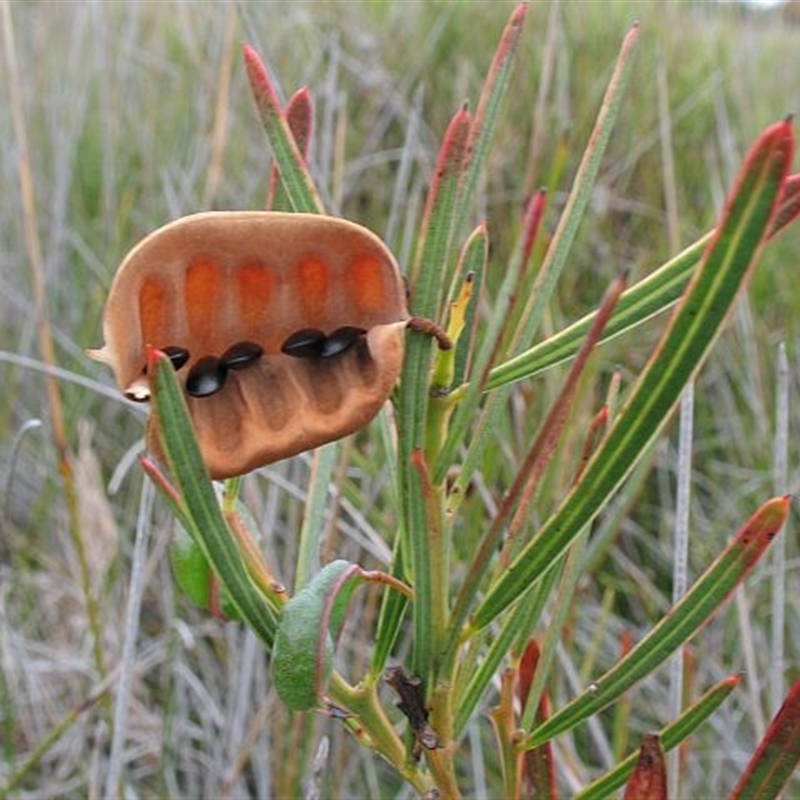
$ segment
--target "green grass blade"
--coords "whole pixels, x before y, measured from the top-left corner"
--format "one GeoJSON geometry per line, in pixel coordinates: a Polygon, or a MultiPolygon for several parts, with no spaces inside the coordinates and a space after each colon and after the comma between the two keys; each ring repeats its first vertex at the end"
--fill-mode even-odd
{"type": "Polygon", "coordinates": [[[225,522],[211,481],[201,455],[183,395],[171,363],[163,354],[154,350],[149,356],[148,373],[152,376],[153,392],[153,421],[158,427],[158,434],[176,487],[192,520],[192,528],[199,536],[198,541],[205,556],[230,594],[231,601],[243,619],[268,647],[272,646],[276,629],[276,620],[266,601],[251,581],[234,539],[225,522]]]}
{"type": "Polygon", "coordinates": [[[535,729],[525,741],[525,749],[533,749],[606,707],[642,678],[649,674],[699,630],[755,566],[784,522],[789,512],[789,495],[770,499],[750,518],[720,555],[669,613],[621,660],[580,695],[535,729]]]}
{"type": "Polygon", "coordinates": [[[295,592],[307,584],[320,567],[319,558],[321,538],[325,525],[324,518],[329,488],[338,459],[340,448],[339,442],[331,442],[317,449],[314,453],[298,547],[298,557],[294,585],[295,592]]]}
{"type": "MultiPolygon", "coordinates": [[[[741,681],[741,676],[735,675],[724,679],[714,686],[697,701],[684,711],[679,718],[661,730],[659,734],[664,750],[668,752],[681,744],[711,716],[738,685],[741,681]]],[[[637,751],[632,753],[622,761],[612,770],[575,795],[575,800],[604,800],[624,784],[636,765],[639,755],[637,751]]]]}
{"type": "Polygon", "coordinates": [[[298,145],[293,135],[268,74],[258,55],[251,47],[245,45],[243,51],[245,66],[261,120],[268,137],[285,192],[294,210],[298,212],[317,213],[324,213],[324,208],[298,145]]]}
{"type": "Polygon", "coordinates": [[[589,524],[627,475],[667,421],[686,383],[701,365],[760,252],[779,200],[793,154],[793,137],[790,123],[786,120],[765,130],[754,144],[729,200],[721,223],[663,338],[607,437],[586,468],[580,482],[492,588],[471,620],[475,628],[483,627],[512,603],[570,543],[584,525],[589,524]]]}

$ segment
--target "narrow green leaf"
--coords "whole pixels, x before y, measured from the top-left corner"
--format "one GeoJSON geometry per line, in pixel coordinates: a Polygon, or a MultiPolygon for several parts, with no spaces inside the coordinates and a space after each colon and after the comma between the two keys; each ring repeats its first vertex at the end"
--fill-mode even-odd
{"type": "MultiPolygon", "coordinates": [[[[553,290],[566,262],[580,222],[586,209],[620,106],[631,68],[631,59],[638,36],[637,25],[626,36],[588,144],[577,173],[566,205],[517,327],[512,336],[511,349],[515,352],[521,352],[530,346],[553,290]]],[[[474,434],[462,464],[458,485],[459,491],[463,491],[471,477],[506,405],[510,390],[509,386],[501,386],[490,394],[474,428],[474,434]]],[[[439,479],[446,468],[446,458],[440,457],[435,473],[435,479],[439,479]]],[[[453,450],[445,450],[448,457],[453,455],[453,450]]],[[[504,314],[502,307],[494,313],[504,314]]]]}
{"type": "MultiPolygon", "coordinates": [[[[660,731],[659,735],[664,749],[668,752],[681,744],[713,714],[741,681],[740,674],[723,679],[682,713],[680,717],[660,731]]],[[[632,753],[617,765],[614,769],[585,788],[575,796],[575,800],[604,800],[625,783],[635,766],[639,755],[638,751],[632,753]]]]}
{"type": "Polygon", "coordinates": [[[438,319],[443,294],[446,283],[443,277],[450,258],[453,236],[454,212],[468,157],[467,144],[472,118],[464,105],[454,115],[443,138],[434,175],[427,200],[422,226],[422,233],[416,260],[410,276],[412,291],[411,302],[414,313],[419,316],[438,319]]]}
{"type": "MultiPolygon", "coordinates": [[[[292,95],[287,104],[286,113],[286,120],[290,131],[305,164],[307,162],[311,139],[313,111],[310,94],[307,88],[303,87],[292,95]]],[[[286,211],[292,210],[292,205],[281,179],[281,174],[277,164],[273,164],[270,174],[266,206],[267,210],[286,211]]]]}
{"type": "MultiPolygon", "coordinates": [[[[439,455],[434,474],[434,483],[438,485],[442,483],[448,470],[465,440],[464,435],[469,427],[474,426],[475,414],[481,399],[481,392],[490,366],[498,348],[503,334],[520,276],[529,261],[534,242],[539,231],[546,204],[546,193],[538,192],[528,203],[523,220],[522,230],[507,267],[486,328],[480,332],[478,349],[471,369],[472,377],[466,387],[460,387],[458,399],[447,439],[439,455]]],[[[481,416],[469,450],[475,459],[482,450],[481,442],[490,429],[483,422],[488,416],[485,410],[481,416]]],[[[468,454],[462,467],[463,481],[459,480],[459,491],[463,491],[465,485],[471,478],[472,472],[468,454]]],[[[484,247],[488,247],[488,238],[483,227],[484,247]]],[[[454,402],[451,396],[447,402],[454,402]]]]}
{"type": "Polygon", "coordinates": [[[779,796],[789,780],[795,774],[800,760],[800,677],[795,682],[731,795],[729,800],[742,800],[746,798],[759,798],[759,800],[770,800],[779,796]]]}
{"type": "Polygon", "coordinates": [[[459,238],[467,228],[467,221],[470,209],[474,207],[477,189],[489,152],[501,105],[507,91],[527,12],[527,4],[521,3],[513,11],[503,32],[481,91],[468,141],[469,163],[465,177],[459,204],[456,211],[455,236],[459,238]]]}
{"type": "Polygon", "coordinates": [[[513,602],[570,543],[584,525],[588,525],[629,473],[666,422],[686,383],[701,365],[760,252],[781,194],[793,153],[793,134],[788,120],[766,129],[754,144],[729,200],[721,223],[661,341],[610,432],[585,469],[582,478],[555,513],[491,589],[471,621],[474,628],[485,626],[513,602]]]}
{"type": "Polygon", "coordinates": [[[556,451],[557,443],[565,424],[572,399],[589,358],[624,286],[624,279],[618,278],[608,288],[596,318],[551,407],[541,424],[535,439],[529,447],[523,463],[489,527],[481,537],[479,546],[459,592],[452,616],[453,622],[445,651],[446,658],[452,659],[458,647],[461,627],[473,605],[475,597],[488,571],[492,568],[501,573],[513,553],[510,547],[518,545],[516,539],[525,518],[537,484],[556,451]],[[502,550],[500,565],[494,565],[492,556],[497,550],[504,532],[507,538],[502,550]]]}
{"type": "Polygon", "coordinates": [[[518,351],[528,346],[540,324],[542,316],[565,264],[580,222],[590,199],[594,183],[616,120],[630,73],[632,58],[639,35],[638,25],[634,25],[625,37],[590,140],[579,167],[566,205],[553,239],[522,314],[519,326],[513,337],[511,347],[518,351]]]}
{"type": "MultiPolygon", "coordinates": [[[[470,211],[474,208],[478,184],[485,166],[502,102],[507,92],[527,12],[527,4],[521,3],[513,11],[505,27],[482,88],[467,142],[468,164],[455,210],[454,235],[458,240],[466,230],[470,211]]],[[[482,344],[473,371],[480,381],[484,380],[491,358],[495,351],[495,342],[502,332],[507,310],[520,271],[527,262],[527,258],[513,262],[505,276],[496,307],[496,314],[489,326],[497,329],[493,334],[490,330],[480,336],[482,344]]],[[[440,485],[463,439],[453,434],[446,441],[443,452],[430,466],[434,485],[440,485]]],[[[473,390],[457,407],[455,429],[462,430],[472,422],[474,412],[480,400],[480,392],[473,390]]],[[[517,260],[521,254],[517,250],[517,260]]]]}
{"type": "MultiPolygon", "coordinates": [[[[671,306],[679,299],[713,234],[709,233],[645,278],[626,290],[620,299],[612,317],[603,332],[601,343],[608,341],[655,316],[671,306]]],[[[485,387],[486,391],[537,375],[552,367],[569,360],[574,356],[596,316],[594,312],[583,317],[559,332],[522,353],[500,364],[492,370],[485,387]]]]}
{"type": "Polygon", "coordinates": [[[248,45],[244,45],[243,54],[247,73],[258,111],[272,149],[284,189],[293,208],[296,212],[324,213],[324,208],[300,150],[291,131],[275,90],[264,66],[256,52],[248,45]]]}
{"type": "MultiPolygon", "coordinates": [[[[467,308],[464,331],[456,340],[455,347],[449,351],[440,351],[436,357],[436,366],[432,378],[432,395],[430,399],[427,440],[428,448],[428,457],[432,458],[440,452],[443,439],[465,441],[470,420],[461,414],[458,432],[449,427],[454,405],[448,392],[456,374],[460,371],[462,375],[470,355],[471,348],[475,346],[475,324],[482,276],[485,270],[488,248],[488,239],[485,225],[479,225],[468,239],[462,251],[460,275],[464,277],[471,274],[473,283],[472,294],[467,308]]],[[[465,397],[455,408],[460,409],[462,404],[470,403],[474,409],[480,399],[480,394],[476,390],[469,398],[465,397]]],[[[485,347],[485,340],[481,338],[481,347],[485,347]]],[[[433,483],[440,485],[443,477],[433,483]]]]}
{"type": "Polygon", "coordinates": [[[581,694],[532,731],[523,744],[526,749],[538,746],[604,708],[662,663],[700,629],[751,571],[766,550],[788,515],[790,497],[786,495],[769,500],[749,519],[722,553],[667,615],[621,660],[581,694]]]}
{"type": "Polygon", "coordinates": [[[244,620],[267,646],[271,648],[276,628],[276,620],[265,599],[251,581],[235,543],[222,515],[214,489],[201,455],[183,395],[170,360],[157,350],[151,350],[148,359],[148,373],[151,377],[153,390],[153,417],[150,423],[156,426],[157,435],[164,452],[177,489],[184,502],[186,511],[191,520],[191,528],[197,535],[197,540],[206,558],[229,592],[232,603],[244,620]]]}
{"type": "MultiPolygon", "coordinates": [[[[494,678],[500,665],[514,645],[523,635],[530,635],[532,626],[531,621],[540,619],[552,589],[560,577],[559,562],[552,567],[538,584],[531,587],[531,592],[522,599],[525,606],[525,615],[513,613],[507,614],[497,635],[493,637],[490,646],[482,652],[479,666],[468,676],[469,680],[463,692],[459,694],[455,707],[455,732],[460,733],[466,725],[494,678]]],[[[469,646],[475,646],[474,640],[469,646]]],[[[482,636],[484,632],[480,632],[478,636],[482,636]]]]}
{"type": "MultiPolygon", "coordinates": [[[[431,607],[432,599],[432,579],[427,535],[428,523],[424,493],[419,472],[412,464],[416,453],[422,453],[425,441],[428,401],[428,384],[433,342],[428,335],[412,331],[407,334],[406,353],[400,386],[398,419],[399,435],[399,470],[403,513],[401,527],[408,537],[416,600],[413,605],[414,639],[412,669],[428,686],[433,635],[431,607]]],[[[430,318],[437,313],[443,291],[441,275],[450,253],[454,206],[466,159],[466,143],[471,121],[466,109],[461,109],[453,118],[442,143],[434,181],[429,194],[419,254],[412,277],[412,304],[415,315],[430,318]]]]}
{"type": "Polygon", "coordinates": [[[788,177],[785,183],[781,204],[774,218],[770,234],[770,238],[774,237],[790,225],[795,222],[800,215],[800,174],[795,174],[788,177]]]}
{"type": "MultiPolygon", "coordinates": [[[[601,342],[606,342],[667,310],[679,299],[715,232],[711,231],[627,290],[620,299],[612,318],[604,330],[601,342]]],[[[487,392],[506,384],[533,377],[548,369],[574,357],[596,314],[590,313],[554,335],[493,368],[484,388],[487,392]]],[[[769,236],[770,241],[783,231],[800,216],[800,175],[791,175],[786,181],[779,208],[771,224],[769,236]]]]}
{"type": "Polygon", "coordinates": [[[590,532],[588,526],[579,535],[566,553],[559,560],[556,570],[561,574],[559,584],[548,620],[547,630],[543,637],[537,670],[531,685],[528,700],[524,703],[519,726],[526,731],[533,727],[538,709],[554,664],[570,614],[574,613],[576,590],[579,582],[585,575],[582,569],[585,552],[590,532]]]}

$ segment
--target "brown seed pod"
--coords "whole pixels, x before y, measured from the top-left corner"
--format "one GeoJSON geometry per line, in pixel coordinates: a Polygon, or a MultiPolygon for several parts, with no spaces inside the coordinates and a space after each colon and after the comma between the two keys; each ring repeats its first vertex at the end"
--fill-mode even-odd
{"type": "MultiPolygon", "coordinates": [[[[145,401],[151,396],[146,368],[146,347],[150,345],[180,353],[178,377],[183,386],[203,456],[213,478],[230,477],[340,438],[368,424],[386,400],[400,372],[404,349],[403,333],[408,316],[404,286],[395,259],[378,237],[354,223],[327,216],[269,212],[209,212],[179,219],[147,236],[126,256],[111,285],[103,320],[104,346],[88,353],[111,367],[124,394],[145,401]],[[317,358],[281,350],[300,332],[311,330],[333,338],[337,357],[317,358]]],[[[149,443],[159,450],[151,425],[149,443]]]]}

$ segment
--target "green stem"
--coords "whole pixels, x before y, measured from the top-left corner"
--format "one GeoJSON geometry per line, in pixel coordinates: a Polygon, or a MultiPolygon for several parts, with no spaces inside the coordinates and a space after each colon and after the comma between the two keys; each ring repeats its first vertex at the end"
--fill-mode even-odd
{"type": "Polygon", "coordinates": [[[350,686],[339,673],[334,672],[331,677],[329,691],[331,699],[336,705],[340,705],[357,718],[349,726],[355,737],[371,748],[383,758],[423,797],[434,787],[431,778],[420,770],[407,753],[404,745],[387,716],[377,697],[377,687],[361,685],[356,687],[350,686]]]}

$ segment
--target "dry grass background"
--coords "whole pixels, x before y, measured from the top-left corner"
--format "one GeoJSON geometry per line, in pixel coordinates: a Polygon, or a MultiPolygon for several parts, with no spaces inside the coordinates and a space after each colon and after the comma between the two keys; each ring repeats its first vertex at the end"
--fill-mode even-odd
{"type": "MultiPolygon", "coordinates": [[[[264,56],[286,96],[302,83],[311,86],[317,114],[312,166],[329,209],[374,227],[407,263],[439,138],[453,109],[476,94],[511,4],[504,2],[11,2],[4,5],[0,66],[0,516],[0,786],[51,736],[51,740],[14,797],[103,796],[111,763],[122,764],[127,797],[408,796],[382,766],[358,751],[330,720],[291,721],[270,692],[263,655],[251,634],[198,613],[176,594],[165,553],[173,528],[131,457],[142,430],[142,412],[118,398],[109,375],[87,361],[82,350],[99,342],[102,302],[117,263],[138,238],[173,217],[208,208],[262,208],[269,160],[239,59],[239,43],[247,39],[264,56]],[[125,738],[115,745],[113,692],[87,704],[118,681],[132,568],[146,587],[125,738]],[[58,421],[52,414],[52,391],[64,416],[63,445],[72,465],[75,516],[59,470],[58,421]],[[54,364],[43,353],[36,295],[37,268],[54,348],[54,364]],[[28,204],[19,177],[30,181],[28,204]],[[82,561],[75,533],[87,546],[82,561]]],[[[550,3],[532,2],[520,59],[484,187],[484,208],[499,262],[530,189],[545,183],[563,142],[570,149],[564,186],[550,186],[556,209],[580,153],[624,31],[634,18],[644,26],[637,69],[572,265],[550,317],[554,327],[584,311],[621,263],[640,276],[709,227],[750,139],[766,124],[800,107],[798,31],[777,14],[746,14],[733,5],[707,2],[575,2],[561,2],[556,26],[550,3]],[[664,152],[674,155],[673,171],[665,170],[664,152]]],[[[797,394],[799,237],[794,231],[771,247],[731,328],[698,384],[691,570],[706,564],[722,539],[781,483],[796,488],[798,452],[790,438],[784,474],[774,472],[778,342],[785,342],[790,398],[797,394]]],[[[717,796],[730,789],[773,709],[776,681],[793,679],[800,663],[800,579],[796,535],[790,527],[783,563],[785,673],[772,663],[775,577],[767,566],[697,648],[696,686],[747,666],[747,683],[692,745],[683,780],[686,796],[717,796]]],[[[632,512],[621,521],[613,559],[603,563],[572,633],[579,650],[613,660],[622,630],[645,628],[669,605],[676,463],[672,436],[661,445],[632,512]]],[[[389,553],[380,533],[393,517],[383,502],[386,471],[370,468],[368,445],[353,449],[351,465],[338,487],[340,513],[331,523],[329,547],[344,557],[381,564],[389,553]]],[[[245,496],[279,572],[290,578],[309,460],[303,457],[265,469],[245,482],[245,496]]],[[[531,388],[521,387],[499,439],[497,463],[486,465],[472,514],[476,520],[498,497],[532,405],[531,388]]],[[[464,744],[474,796],[489,797],[498,773],[485,720],[477,720],[464,744]]],[[[565,797],[606,763],[602,738],[560,750],[565,797]]],[[[666,688],[657,682],[638,694],[623,737],[665,721],[666,688]]],[[[628,338],[608,352],[630,375],[642,362],[647,334],[628,338]]],[[[795,401],[788,407],[788,431],[795,431],[800,418],[795,401]]],[[[367,624],[372,608],[366,603],[353,625],[367,624]]]]}

